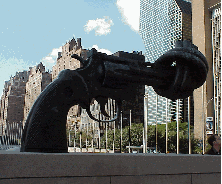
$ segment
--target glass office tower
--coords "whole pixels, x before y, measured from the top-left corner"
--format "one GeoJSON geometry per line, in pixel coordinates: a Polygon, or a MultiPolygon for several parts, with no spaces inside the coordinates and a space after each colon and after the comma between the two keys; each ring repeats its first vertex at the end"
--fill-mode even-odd
{"type": "MultiPolygon", "coordinates": [[[[174,47],[176,40],[191,40],[192,38],[191,6],[191,4],[189,1],[179,0],[140,0],[140,34],[144,42],[146,51],[145,55],[146,61],[152,63],[156,61],[160,56],[170,49],[174,47]]],[[[146,98],[148,98],[148,104],[144,104],[147,108],[148,124],[161,123],[172,120],[170,119],[176,120],[176,112],[179,112],[179,120],[184,120],[185,122],[187,112],[186,114],[187,109],[185,104],[186,100],[172,101],[158,95],[154,91],[152,87],[146,85],[146,98]]]]}

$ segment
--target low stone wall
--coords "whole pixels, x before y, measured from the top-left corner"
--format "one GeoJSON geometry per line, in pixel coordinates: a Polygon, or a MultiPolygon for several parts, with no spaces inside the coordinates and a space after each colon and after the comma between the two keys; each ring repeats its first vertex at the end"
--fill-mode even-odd
{"type": "Polygon", "coordinates": [[[0,153],[0,183],[21,183],[25,184],[36,183],[69,183],[106,184],[112,183],[117,184],[127,183],[128,184],[140,184],[138,183],[153,184],[162,184],[171,183],[179,184],[199,183],[197,184],[211,183],[216,184],[221,182],[221,157],[219,156],[204,155],[158,154],[123,154],[89,153],[79,153],[55,154],[51,153],[47,154],[39,153],[25,153],[5,151],[0,153]]]}

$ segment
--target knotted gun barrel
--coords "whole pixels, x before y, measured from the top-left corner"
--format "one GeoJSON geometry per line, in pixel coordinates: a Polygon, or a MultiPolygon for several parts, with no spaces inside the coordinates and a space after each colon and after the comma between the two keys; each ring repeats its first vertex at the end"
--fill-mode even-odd
{"type": "Polygon", "coordinates": [[[76,70],[70,70],[68,69],[61,71],[57,78],[44,89],[35,102],[27,118],[22,137],[21,151],[32,152],[67,152],[66,129],[66,121],[68,110],[74,105],[78,104],[87,111],[88,115],[94,120],[107,122],[116,120],[119,116],[121,105],[121,101],[130,99],[132,95],[131,91],[140,85],[147,85],[152,86],[159,95],[172,99],[186,98],[192,94],[193,90],[201,86],[206,80],[208,69],[207,61],[203,55],[196,46],[187,41],[180,41],[176,43],[175,48],[168,51],[153,63],[145,63],[129,59],[112,56],[97,52],[95,49],[92,49],[86,61],[76,55],[71,55],[82,63],[82,67],[76,70]],[[92,99],[96,99],[100,104],[102,113],[106,116],[108,116],[105,110],[105,106],[108,98],[116,99],[117,109],[117,115],[111,120],[98,120],[93,117],[90,111],[90,104],[92,99]]]}
{"type": "Polygon", "coordinates": [[[204,55],[200,52],[196,46],[192,44],[188,41],[177,41],[175,47],[175,48],[170,50],[160,57],[155,61],[154,68],[160,72],[163,72],[171,68],[173,63],[174,65],[175,74],[174,79],[169,86],[165,87],[161,87],[153,86],[154,90],[160,95],[166,97],[170,99],[182,99],[192,95],[193,91],[202,85],[205,81],[207,76],[208,70],[208,64],[206,59],[204,55]]]}
{"type": "MultiPolygon", "coordinates": [[[[86,61],[76,55],[72,55],[72,57],[78,59],[83,63],[85,71],[89,74],[92,69],[88,70],[87,67],[98,65],[97,69],[100,69],[100,74],[95,71],[100,77],[100,84],[96,86],[98,90],[89,90],[96,92],[89,98],[96,98],[99,103],[102,104],[101,108],[104,115],[107,116],[104,109],[105,103],[108,97],[116,99],[119,107],[121,106],[121,101],[129,99],[131,95],[122,91],[130,91],[139,85],[148,85],[153,87],[157,94],[172,99],[182,99],[191,95],[194,90],[202,85],[206,80],[208,69],[208,65],[206,59],[196,46],[187,41],[177,41],[175,47],[176,48],[170,50],[157,59],[154,63],[145,63],[129,59],[106,55],[107,54],[99,53],[94,49],[91,50],[91,53],[86,61]]],[[[91,118],[96,120],[91,114],[91,112],[86,108],[88,113],[91,118]]],[[[115,120],[118,116],[118,112],[116,117],[110,121],[115,120]]],[[[86,73],[81,75],[86,76],[86,73]]]]}

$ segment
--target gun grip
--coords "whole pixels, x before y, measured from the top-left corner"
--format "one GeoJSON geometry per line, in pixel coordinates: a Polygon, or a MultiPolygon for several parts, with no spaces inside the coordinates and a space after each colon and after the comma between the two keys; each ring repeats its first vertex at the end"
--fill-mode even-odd
{"type": "Polygon", "coordinates": [[[66,133],[66,125],[67,115],[70,108],[74,105],[78,104],[79,101],[83,101],[87,98],[88,90],[86,85],[81,75],[78,74],[78,72],[70,70],[63,70],[55,80],[48,85],[45,89],[39,96],[32,107],[27,118],[24,130],[22,137],[21,146],[21,152],[48,152],[67,153],[68,151],[66,133]]]}

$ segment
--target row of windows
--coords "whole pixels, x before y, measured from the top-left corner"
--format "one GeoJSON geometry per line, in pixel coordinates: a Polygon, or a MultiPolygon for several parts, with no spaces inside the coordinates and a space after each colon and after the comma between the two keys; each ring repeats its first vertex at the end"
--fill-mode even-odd
{"type": "MultiPolygon", "coordinates": [[[[180,9],[174,0],[163,1],[157,0],[140,0],[141,4],[140,31],[141,36],[144,41],[146,50],[146,61],[153,62],[161,55],[168,50],[174,46],[176,40],[182,39],[182,13],[180,9]]],[[[163,122],[163,118],[166,117],[166,112],[167,110],[168,121],[172,115],[170,108],[170,100],[168,102],[167,108],[166,105],[166,100],[168,99],[158,96],[158,102],[157,99],[157,95],[151,86],[147,86],[146,91],[149,95],[149,100],[147,105],[148,109],[149,123],[155,122],[157,117],[157,122],[163,122]],[[156,102],[158,107],[156,107],[156,102]],[[156,113],[156,108],[158,110],[156,113]]],[[[176,106],[172,104],[171,104],[171,105],[176,106]]]]}

